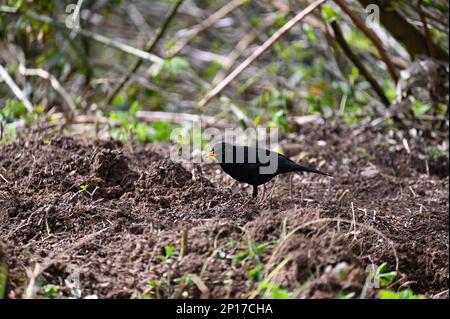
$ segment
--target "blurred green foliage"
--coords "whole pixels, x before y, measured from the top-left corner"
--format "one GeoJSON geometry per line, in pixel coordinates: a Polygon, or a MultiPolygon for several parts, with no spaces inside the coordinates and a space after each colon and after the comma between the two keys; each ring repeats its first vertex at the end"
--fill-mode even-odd
{"type": "Polygon", "coordinates": [[[172,123],[164,121],[159,121],[152,123],[143,122],[138,120],[137,114],[141,109],[139,102],[134,101],[128,111],[114,111],[110,112],[109,117],[113,122],[117,122],[119,125],[111,127],[111,136],[125,143],[125,142],[129,141],[142,143],[145,142],[150,142],[165,141],[169,140],[171,132],[174,128],[172,123]]]}
{"type": "MultiPolygon", "coordinates": [[[[250,1],[228,15],[234,22],[233,26],[210,27],[194,38],[178,56],[167,56],[167,51],[173,48],[186,33],[198,23],[187,14],[179,14],[154,53],[166,59],[162,63],[155,65],[145,62],[124,88],[111,105],[103,105],[106,97],[117,80],[125,74],[136,58],[118,50],[98,43],[61,26],[67,17],[67,6],[74,1],[39,0],[35,1],[7,0],[4,5],[19,10],[17,14],[0,13],[0,32],[2,44],[14,45],[18,57],[6,66],[9,72],[23,86],[24,91],[36,107],[36,111],[29,115],[6,87],[0,87],[0,121],[6,124],[25,118],[26,125],[53,120],[46,112],[63,110],[61,98],[50,86],[48,82],[36,77],[30,77],[24,82],[18,71],[19,61],[24,60],[28,68],[41,68],[54,75],[71,94],[80,114],[94,113],[98,110],[120,125],[111,130],[115,138],[140,142],[166,140],[173,125],[164,122],[150,124],[140,123],[136,116],[136,104],[145,110],[196,113],[207,111],[196,106],[197,102],[212,88],[211,81],[224,67],[223,63],[231,52],[236,50],[236,43],[252,28],[262,28],[254,41],[241,54],[229,72],[269,36],[273,34],[289,20],[299,7],[292,2],[290,14],[281,13],[266,3],[250,1]],[[273,14],[273,25],[264,29],[269,11],[273,14]],[[42,22],[39,16],[47,17],[59,23],[42,22]],[[240,23],[240,13],[249,18],[247,24],[240,23]],[[214,59],[215,55],[223,58],[219,61],[214,59]]],[[[336,19],[343,26],[346,38],[357,55],[368,64],[371,72],[380,83],[390,101],[396,98],[395,84],[388,75],[371,41],[349,21],[348,17],[334,4],[329,2],[313,15],[316,22],[303,21],[280,39],[257,60],[224,92],[234,105],[238,105],[255,125],[279,128],[286,132],[290,131],[289,116],[317,114],[353,125],[384,115],[378,111],[376,98],[366,80],[323,30],[317,27],[317,21],[329,22],[336,19]]],[[[144,33],[127,13],[128,1],[110,0],[99,4],[84,1],[83,8],[95,15],[98,22],[81,19],[81,28],[138,48],[155,34],[144,33]]],[[[158,13],[139,10],[149,29],[157,31],[172,1],[158,0],[158,13]]],[[[437,106],[421,101],[413,101],[413,115],[446,114],[448,107],[442,103],[437,106]]],[[[231,112],[227,112],[227,104],[216,100],[208,104],[208,113],[225,115],[227,121],[238,121],[231,112]]],[[[442,29],[430,28],[436,43],[448,51],[448,36],[442,29]]],[[[224,2],[202,1],[201,10],[213,12],[221,8],[224,2]]],[[[438,10],[439,3],[425,2],[421,5],[438,10]]],[[[134,5],[147,9],[148,3],[139,1],[134,5]]]]}
{"type": "Polygon", "coordinates": [[[418,294],[414,294],[414,292],[410,289],[404,289],[397,292],[396,292],[389,290],[380,290],[379,293],[379,298],[382,299],[424,299],[426,298],[422,295],[418,294]]]}

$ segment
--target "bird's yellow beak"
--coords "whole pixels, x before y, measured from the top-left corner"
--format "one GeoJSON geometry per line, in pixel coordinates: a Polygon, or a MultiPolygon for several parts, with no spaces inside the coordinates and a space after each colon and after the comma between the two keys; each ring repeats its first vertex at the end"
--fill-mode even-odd
{"type": "Polygon", "coordinates": [[[213,151],[209,151],[207,154],[207,156],[211,158],[216,159],[216,153],[213,151]]]}

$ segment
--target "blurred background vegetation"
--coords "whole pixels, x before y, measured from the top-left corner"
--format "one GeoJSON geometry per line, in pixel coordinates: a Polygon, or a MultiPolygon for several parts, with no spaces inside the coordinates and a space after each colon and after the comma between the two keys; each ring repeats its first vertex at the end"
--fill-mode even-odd
{"type": "Polygon", "coordinates": [[[431,132],[448,130],[448,1],[440,0],[387,1],[343,0],[327,1],[288,31],[206,105],[198,103],[233,70],[301,10],[315,1],[261,0],[187,0],[183,1],[165,0],[108,0],[86,1],[67,1],[39,0],[0,0],[0,115],[1,141],[8,141],[16,135],[63,129],[74,134],[94,133],[98,136],[109,135],[118,139],[138,142],[167,140],[174,126],[179,126],[196,114],[204,116],[206,124],[231,123],[246,126],[265,125],[289,132],[306,122],[321,119],[334,123],[402,128],[420,127],[431,132]],[[374,11],[366,10],[369,4],[377,4],[380,11],[380,24],[367,24],[374,11]],[[67,20],[76,15],[79,8],[79,28],[67,28],[76,21],[67,20]]]}

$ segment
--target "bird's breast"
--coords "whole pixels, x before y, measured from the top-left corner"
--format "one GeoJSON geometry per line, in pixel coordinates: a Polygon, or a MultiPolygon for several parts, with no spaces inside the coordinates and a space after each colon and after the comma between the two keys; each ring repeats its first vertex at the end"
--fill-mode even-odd
{"type": "Polygon", "coordinates": [[[253,185],[258,185],[263,184],[271,180],[277,174],[261,174],[259,167],[260,166],[256,164],[242,163],[220,163],[221,167],[225,173],[226,173],[236,180],[240,182],[247,183],[253,185]]]}

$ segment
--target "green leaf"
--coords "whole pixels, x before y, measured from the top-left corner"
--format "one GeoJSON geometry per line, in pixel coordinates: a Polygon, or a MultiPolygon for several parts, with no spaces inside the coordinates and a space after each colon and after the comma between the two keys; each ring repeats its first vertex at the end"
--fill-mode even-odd
{"type": "Polygon", "coordinates": [[[259,284],[259,290],[264,291],[269,290],[269,292],[270,296],[274,299],[288,299],[292,298],[290,293],[285,289],[281,288],[277,285],[273,283],[265,281],[264,281],[259,284]]]}
{"type": "Polygon", "coordinates": [[[205,70],[204,73],[206,77],[211,78],[215,76],[222,68],[223,70],[223,66],[220,62],[214,61],[212,61],[205,70]]]}
{"type": "Polygon", "coordinates": [[[269,243],[265,243],[258,245],[255,250],[258,255],[263,254],[266,252],[267,252],[268,246],[271,244],[269,243]]]}
{"type": "Polygon", "coordinates": [[[315,29],[311,26],[309,24],[305,23],[304,25],[303,23],[303,29],[306,34],[306,35],[308,39],[311,43],[315,43],[317,40],[317,38],[315,34],[315,29]]]}
{"type": "Polygon", "coordinates": [[[420,116],[425,114],[431,109],[431,105],[430,104],[422,103],[416,100],[414,100],[413,105],[413,111],[415,115],[416,116],[420,116]]]}
{"type": "Polygon", "coordinates": [[[152,141],[166,141],[170,140],[170,137],[173,130],[173,124],[170,122],[164,121],[160,121],[152,124],[152,128],[154,129],[153,135],[152,133],[150,137],[152,141]]]}
{"type": "Polygon", "coordinates": [[[374,278],[378,280],[379,281],[381,286],[385,287],[389,285],[393,282],[397,275],[396,271],[389,272],[387,263],[382,263],[376,270],[376,272],[374,278]]]}
{"type": "Polygon", "coordinates": [[[6,260],[7,259],[2,256],[0,256],[0,299],[1,299],[5,298],[6,294],[6,289],[8,281],[8,265],[6,260]]]}
{"type": "Polygon", "coordinates": [[[263,268],[262,264],[259,264],[248,272],[247,275],[248,278],[258,282],[262,280],[263,276],[263,268]]]}
{"type": "Polygon", "coordinates": [[[10,99],[6,100],[5,105],[1,110],[0,108],[0,120],[2,121],[11,122],[20,117],[26,115],[27,111],[26,107],[23,104],[23,103],[14,99],[10,99]]]}
{"type": "Polygon", "coordinates": [[[442,158],[446,156],[446,153],[442,150],[438,148],[428,146],[428,147],[425,148],[425,154],[426,154],[431,157],[435,159],[437,159],[442,158]]]}
{"type": "Polygon", "coordinates": [[[177,40],[175,39],[171,39],[169,40],[168,40],[165,46],[167,51],[171,50],[175,45],[177,42],[177,40]]]}
{"type": "Polygon", "coordinates": [[[422,295],[419,294],[415,295],[411,289],[405,289],[398,292],[396,292],[389,290],[380,290],[379,293],[379,298],[382,299],[424,299],[426,298],[422,295]]]}
{"type": "Polygon", "coordinates": [[[355,292],[350,292],[348,293],[343,291],[339,291],[338,296],[339,299],[351,299],[355,296],[355,292]]]}
{"type": "Polygon", "coordinates": [[[322,13],[324,18],[328,23],[336,17],[336,13],[332,7],[328,5],[323,5],[322,8],[322,13]]]}
{"type": "Polygon", "coordinates": [[[282,15],[277,15],[275,18],[275,22],[278,28],[282,27],[286,22],[286,17],[282,15]]]}
{"type": "Polygon", "coordinates": [[[130,114],[131,112],[134,116],[138,111],[142,110],[141,109],[140,105],[138,101],[135,101],[131,104],[130,109],[130,114]]]}
{"type": "Polygon", "coordinates": [[[235,259],[239,261],[243,261],[248,258],[248,254],[246,252],[243,252],[239,253],[239,254],[235,256],[235,259]]]}
{"type": "Polygon", "coordinates": [[[58,297],[59,287],[51,284],[45,286],[41,289],[43,289],[43,293],[45,297],[49,298],[54,299],[58,297]]]}
{"type": "Polygon", "coordinates": [[[176,255],[177,255],[177,253],[174,246],[168,245],[167,244],[164,248],[164,255],[162,256],[160,256],[160,260],[163,261],[169,261],[170,258],[176,255]]]}
{"type": "Polygon", "coordinates": [[[263,20],[259,17],[253,17],[250,20],[250,24],[251,22],[252,26],[257,27],[261,25],[262,21],[263,20]]]}
{"type": "Polygon", "coordinates": [[[164,248],[165,252],[165,256],[168,257],[174,256],[173,255],[175,251],[175,248],[172,246],[165,246],[164,248]]]}
{"type": "Polygon", "coordinates": [[[189,69],[190,69],[190,64],[187,59],[180,57],[174,57],[164,61],[163,63],[159,64],[155,71],[153,75],[156,77],[161,78],[167,78],[174,77],[180,73],[189,69]]]}
{"type": "Polygon", "coordinates": [[[288,291],[284,289],[282,289],[278,287],[273,287],[271,290],[271,294],[272,298],[277,299],[290,299],[291,297],[288,291]]]}

